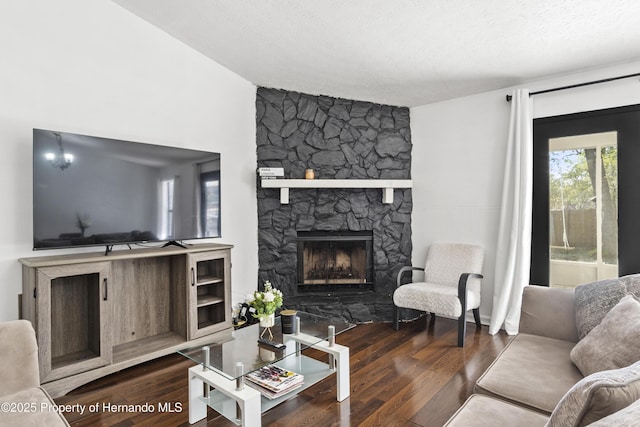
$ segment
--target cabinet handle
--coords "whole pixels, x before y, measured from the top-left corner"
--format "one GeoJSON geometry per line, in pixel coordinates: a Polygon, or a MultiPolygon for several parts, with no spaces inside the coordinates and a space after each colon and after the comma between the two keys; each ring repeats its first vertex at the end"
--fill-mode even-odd
{"type": "Polygon", "coordinates": [[[106,301],[107,301],[108,297],[108,279],[106,278],[103,279],[104,285],[104,293],[103,300],[106,301]]]}
{"type": "Polygon", "coordinates": [[[194,286],[195,284],[195,271],[193,267],[191,269],[191,286],[194,286]]]}

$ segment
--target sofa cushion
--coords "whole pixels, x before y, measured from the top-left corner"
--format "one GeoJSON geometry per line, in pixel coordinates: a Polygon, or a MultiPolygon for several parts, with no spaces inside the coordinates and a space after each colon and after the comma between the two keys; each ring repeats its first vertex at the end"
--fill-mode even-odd
{"type": "Polygon", "coordinates": [[[627,295],[621,299],[619,303],[608,312],[600,324],[592,329],[590,333],[575,345],[570,355],[571,359],[585,376],[600,371],[621,368],[640,360],[640,302],[632,295],[627,295]]]}
{"type": "Polygon", "coordinates": [[[16,403],[16,409],[22,408],[22,410],[0,412],[0,426],[14,427],[17,426],[36,426],[40,427],[59,426],[69,426],[69,424],[63,416],[54,409],[54,402],[45,390],[40,387],[32,387],[0,398],[3,403],[16,403]]]}
{"type": "Polygon", "coordinates": [[[576,326],[574,289],[553,288],[544,286],[526,286],[523,291],[519,332],[574,342],[578,342],[578,334],[576,326]]]}
{"type": "Polygon", "coordinates": [[[38,350],[35,332],[30,321],[24,320],[13,320],[15,321],[3,322],[0,327],[0,358],[1,362],[0,367],[0,396],[4,396],[12,394],[26,388],[38,387],[40,383],[38,361],[38,350]]]}
{"type": "Polygon", "coordinates": [[[638,420],[640,420],[640,400],[637,400],[636,402],[606,417],[599,420],[589,425],[592,427],[634,427],[638,425],[638,420]]]}
{"type": "Polygon", "coordinates": [[[583,377],[570,359],[569,354],[575,344],[567,341],[521,333],[514,338],[503,350],[499,356],[477,381],[474,390],[477,393],[493,396],[549,414],[553,411],[556,405],[568,390],[583,377]]]}
{"type": "Polygon", "coordinates": [[[573,386],[562,399],[554,410],[547,424],[548,427],[583,426],[590,424],[628,406],[640,398],[640,361],[630,366],[620,369],[597,372],[586,377],[573,386]]]}
{"type": "Polygon", "coordinates": [[[542,427],[548,419],[548,417],[538,412],[525,408],[497,399],[486,396],[474,394],[469,397],[462,406],[447,422],[444,427],[467,427],[471,426],[478,427],[514,427],[512,426],[542,427]]]}
{"type": "Polygon", "coordinates": [[[599,281],[582,285],[575,288],[575,313],[579,339],[583,338],[596,326],[601,322],[606,314],[626,295],[630,293],[640,297],[640,274],[626,275],[620,278],[599,281]]]}

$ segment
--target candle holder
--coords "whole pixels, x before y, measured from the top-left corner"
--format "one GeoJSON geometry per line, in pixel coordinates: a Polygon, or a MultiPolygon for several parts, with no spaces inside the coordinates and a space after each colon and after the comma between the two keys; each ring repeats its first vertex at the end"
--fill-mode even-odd
{"type": "Polygon", "coordinates": [[[315,178],[315,174],[313,169],[306,169],[305,172],[305,179],[307,179],[311,180],[315,178]]]}

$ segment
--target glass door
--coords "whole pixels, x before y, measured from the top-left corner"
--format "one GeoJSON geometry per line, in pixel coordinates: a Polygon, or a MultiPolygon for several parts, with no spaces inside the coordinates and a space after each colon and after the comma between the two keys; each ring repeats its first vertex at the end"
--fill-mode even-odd
{"type": "Polygon", "coordinates": [[[551,286],[573,287],[579,284],[610,278],[618,277],[618,198],[617,131],[562,137],[549,139],[549,282],[551,286]]]}

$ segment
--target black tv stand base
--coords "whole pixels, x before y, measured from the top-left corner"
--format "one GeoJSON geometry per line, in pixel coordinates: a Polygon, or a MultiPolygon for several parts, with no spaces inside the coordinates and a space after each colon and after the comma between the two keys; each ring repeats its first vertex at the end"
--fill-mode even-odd
{"type": "Polygon", "coordinates": [[[167,242],[161,247],[176,246],[185,249],[187,249],[187,245],[183,243],[172,240],[167,242]]]}

